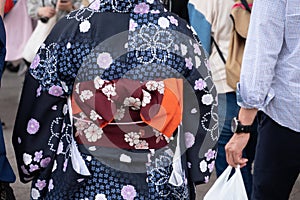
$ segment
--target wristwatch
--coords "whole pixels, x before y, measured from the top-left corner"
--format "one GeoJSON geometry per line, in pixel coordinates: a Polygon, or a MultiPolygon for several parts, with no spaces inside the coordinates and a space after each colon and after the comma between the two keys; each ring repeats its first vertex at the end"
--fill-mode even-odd
{"type": "Polygon", "coordinates": [[[231,129],[233,133],[250,133],[252,129],[252,125],[242,125],[240,121],[236,118],[238,117],[234,117],[232,120],[231,125],[231,129]]]}

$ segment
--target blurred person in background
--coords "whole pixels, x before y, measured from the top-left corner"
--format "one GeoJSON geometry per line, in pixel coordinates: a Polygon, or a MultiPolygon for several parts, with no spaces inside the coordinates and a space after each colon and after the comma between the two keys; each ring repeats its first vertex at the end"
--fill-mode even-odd
{"type": "MultiPolygon", "coordinates": [[[[0,200],[15,200],[15,195],[14,197],[13,191],[9,184],[15,182],[15,176],[7,158],[6,155],[5,145],[3,135],[2,124],[0,124],[0,200]]],[[[0,22],[0,87],[1,85],[1,79],[4,66],[4,62],[6,51],[5,46],[6,42],[5,36],[6,38],[4,25],[2,19],[2,18],[4,14],[4,7],[5,1],[1,0],[0,3],[0,15],[1,13],[0,22]]]]}

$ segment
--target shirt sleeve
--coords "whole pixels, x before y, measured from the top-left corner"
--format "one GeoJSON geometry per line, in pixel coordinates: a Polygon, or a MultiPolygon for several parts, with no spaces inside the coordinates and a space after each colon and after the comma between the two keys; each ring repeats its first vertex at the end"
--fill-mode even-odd
{"type": "Polygon", "coordinates": [[[252,11],[249,29],[244,54],[240,80],[237,93],[238,99],[238,103],[241,107],[248,108],[257,108],[259,109],[264,107],[275,97],[275,92],[271,87],[273,79],[275,74],[274,70],[277,62],[278,56],[282,48],[284,37],[284,32],[285,10],[286,4],[285,0],[280,0],[275,3],[271,0],[258,0],[254,2],[252,11]]]}
{"type": "Polygon", "coordinates": [[[190,0],[188,4],[188,11],[190,23],[191,25],[195,30],[203,46],[207,53],[210,53],[211,49],[211,27],[213,14],[212,12],[213,8],[213,4],[212,1],[194,0],[190,0]]]}

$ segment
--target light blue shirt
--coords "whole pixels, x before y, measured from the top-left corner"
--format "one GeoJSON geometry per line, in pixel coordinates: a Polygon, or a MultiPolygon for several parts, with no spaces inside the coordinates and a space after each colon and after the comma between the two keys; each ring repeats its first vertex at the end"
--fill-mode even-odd
{"type": "Polygon", "coordinates": [[[238,87],[238,102],[241,107],[248,108],[257,108],[263,111],[275,121],[281,125],[289,128],[300,133],[300,0],[255,0],[252,12],[249,30],[243,60],[240,83],[238,87]]]}

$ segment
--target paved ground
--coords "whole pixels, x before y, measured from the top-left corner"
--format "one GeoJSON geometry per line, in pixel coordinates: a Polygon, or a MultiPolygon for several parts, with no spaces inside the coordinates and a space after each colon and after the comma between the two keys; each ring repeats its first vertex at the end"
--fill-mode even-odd
{"type": "MultiPolygon", "coordinates": [[[[6,123],[6,129],[4,129],[4,132],[8,157],[15,171],[16,171],[16,163],[14,158],[14,154],[11,143],[11,135],[17,108],[23,80],[24,76],[17,76],[17,74],[5,71],[2,82],[2,87],[0,90],[0,116],[2,120],[6,123]]],[[[25,200],[29,199],[29,190],[30,184],[25,184],[20,183],[18,179],[12,186],[14,189],[17,200],[25,200]]],[[[212,179],[209,184],[198,186],[197,189],[197,200],[203,199],[203,196],[208,190],[215,180],[214,174],[212,179]]],[[[294,187],[293,191],[291,195],[290,200],[300,200],[300,178],[298,178],[297,182],[294,187]]]]}

